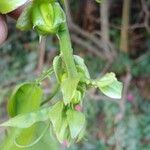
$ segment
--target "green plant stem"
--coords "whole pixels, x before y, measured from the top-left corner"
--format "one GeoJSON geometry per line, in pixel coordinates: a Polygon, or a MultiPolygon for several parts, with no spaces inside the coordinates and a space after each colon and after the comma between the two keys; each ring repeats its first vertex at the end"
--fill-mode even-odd
{"type": "Polygon", "coordinates": [[[46,100],[41,103],[41,106],[49,102],[57,93],[60,87],[60,84],[57,84],[54,88],[52,92],[48,97],[46,100]]]}
{"type": "Polygon", "coordinates": [[[49,76],[53,73],[53,67],[51,67],[46,71],[45,71],[40,75],[42,76],[39,76],[36,80],[37,83],[39,83],[49,76]]]}
{"type": "Polygon", "coordinates": [[[73,51],[71,43],[70,36],[68,29],[67,24],[65,24],[65,30],[62,31],[57,34],[59,40],[61,53],[63,59],[65,63],[67,69],[68,77],[73,78],[79,77],[78,76],[77,70],[76,68],[73,55],[73,51]]]}

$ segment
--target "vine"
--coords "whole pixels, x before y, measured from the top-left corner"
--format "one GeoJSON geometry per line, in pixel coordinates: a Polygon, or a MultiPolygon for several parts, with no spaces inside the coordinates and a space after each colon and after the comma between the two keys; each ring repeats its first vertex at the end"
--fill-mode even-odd
{"type": "MultiPolygon", "coordinates": [[[[8,102],[8,113],[11,118],[7,121],[1,124],[0,126],[13,127],[15,128],[11,129],[11,133],[14,130],[18,131],[15,133],[14,140],[15,146],[20,147],[25,144],[27,145],[22,147],[34,146],[29,143],[34,143],[32,138],[27,140],[24,136],[24,134],[28,135],[33,136],[35,131],[34,132],[35,125],[39,122],[51,121],[51,126],[60,144],[67,140],[67,144],[69,147],[72,143],[80,141],[83,137],[86,126],[86,119],[84,114],[81,110],[83,104],[83,100],[85,93],[90,87],[99,88],[102,93],[112,98],[119,99],[121,98],[122,88],[122,83],[117,80],[114,73],[107,73],[104,77],[96,79],[91,79],[87,68],[82,58],[73,54],[72,44],[71,43],[70,36],[66,20],[65,14],[59,3],[54,0],[31,0],[26,7],[20,16],[17,22],[17,28],[23,31],[26,31],[32,29],[37,32],[41,36],[47,36],[51,34],[56,35],[58,38],[60,46],[60,54],[54,58],[52,67],[46,71],[39,77],[35,81],[31,82],[24,83],[16,87],[11,96],[8,102]],[[48,99],[42,102],[43,96],[43,91],[41,87],[42,81],[54,73],[57,80],[56,86],[48,99]],[[41,107],[45,104],[57,94],[60,90],[62,94],[62,99],[57,101],[54,105],[45,108],[41,107]],[[19,131],[18,128],[23,129],[19,131]],[[17,137],[17,143],[15,142],[17,137]]],[[[12,11],[27,1],[25,0],[12,0],[11,1],[0,0],[0,13],[5,14],[12,11]]],[[[8,145],[6,145],[5,150],[8,145]]]]}

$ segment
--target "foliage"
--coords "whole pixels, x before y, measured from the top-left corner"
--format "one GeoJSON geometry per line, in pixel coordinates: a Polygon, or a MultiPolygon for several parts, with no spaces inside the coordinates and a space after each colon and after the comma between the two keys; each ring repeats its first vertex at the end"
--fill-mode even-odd
{"type": "MultiPolygon", "coordinates": [[[[12,89],[17,84],[27,80],[25,83],[34,83],[43,90],[42,102],[40,108],[31,112],[19,114],[5,122],[9,127],[9,121],[12,127],[13,126],[27,127],[25,128],[16,128],[8,127],[5,135],[0,130],[0,140],[1,142],[0,149],[4,150],[11,149],[40,150],[44,148],[47,150],[52,149],[56,150],[61,149],[65,149],[63,145],[69,146],[68,140],[63,141],[63,135],[70,134],[72,129],[76,130],[76,128],[69,128],[69,118],[67,121],[67,110],[77,112],[83,112],[86,119],[86,122],[84,128],[81,124],[82,131],[77,139],[78,143],[71,142],[71,146],[67,149],[72,150],[113,150],[118,148],[120,150],[124,149],[131,150],[150,150],[150,112],[149,89],[146,96],[144,94],[149,86],[149,76],[150,72],[149,63],[149,48],[150,50],[149,34],[143,29],[129,29],[130,35],[130,42],[137,47],[131,47],[128,55],[116,50],[117,54],[112,65],[108,70],[117,74],[117,78],[124,79],[128,67],[132,77],[124,105],[125,111],[123,119],[116,123],[116,118],[120,112],[120,100],[116,100],[112,101],[108,98],[98,94],[99,88],[94,84],[95,80],[85,80],[89,85],[82,85],[78,87],[74,97],[71,101],[74,106],[63,105],[63,115],[56,121],[58,111],[54,109],[51,113],[55,117],[52,117],[49,113],[51,109],[61,103],[62,103],[63,99],[62,91],[60,86],[61,82],[65,80],[67,76],[65,63],[62,54],[55,57],[53,63],[51,60],[52,55],[50,50],[57,49],[58,46],[56,40],[51,41],[52,37],[48,37],[46,45],[45,70],[39,78],[35,77],[35,73],[38,55],[37,50],[38,40],[38,36],[34,31],[22,32],[14,32],[14,24],[10,24],[9,30],[11,34],[5,44],[0,47],[0,101],[1,105],[0,110],[0,117],[2,121],[4,116],[6,119],[6,100],[9,102],[12,89]],[[55,121],[61,123],[63,126],[57,128],[53,125],[55,121]],[[95,90],[90,88],[92,84],[98,89],[95,90]],[[52,65],[51,69],[46,70],[49,66],[50,62],[52,65]],[[19,135],[15,132],[14,128],[19,131],[19,135]],[[142,37],[138,42],[134,39],[142,37]],[[46,81],[41,81],[41,79],[45,79],[46,76],[46,81]],[[60,141],[64,144],[59,145],[60,141]],[[91,90],[87,93],[85,91],[87,90],[91,90]],[[22,137],[26,137],[30,137],[29,139],[22,137]],[[30,136],[29,133],[34,133],[30,136]],[[135,33],[140,33],[138,34],[133,35],[135,33]],[[40,81],[39,85],[37,81],[40,81]]],[[[74,42],[74,47],[76,47],[75,53],[83,57],[81,58],[74,54],[74,60],[78,73],[85,79],[84,76],[88,79],[92,77],[99,81],[105,77],[99,77],[105,68],[107,61],[102,60],[98,57],[93,56],[92,53],[77,46],[74,42]]],[[[110,8],[111,12],[110,17],[110,29],[109,31],[112,41],[116,48],[119,47],[120,37],[120,28],[119,26],[121,22],[120,11],[122,6],[122,2],[118,0],[112,0],[110,8]]],[[[79,5],[90,1],[79,1],[71,0],[71,9],[76,20],[82,27],[82,21],[80,13],[87,9],[85,5],[79,7],[79,5]]],[[[141,18],[136,9],[141,12],[140,8],[142,4],[135,0],[133,3],[132,8],[131,27],[134,22],[141,18]]],[[[95,19],[99,12],[99,8],[95,11],[90,19],[95,19]]],[[[113,77],[105,82],[107,83],[116,77],[111,73],[105,75],[113,77]]],[[[88,12],[84,12],[83,15],[85,23],[88,12]]],[[[99,23],[98,28],[94,28],[97,32],[99,29],[99,23]]],[[[76,122],[76,117],[75,119],[71,123],[76,122]]],[[[98,6],[99,4],[94,3],[98,6]]]]}
{"type": "MultiPolygon", "coordinates": [[[[1,126],[11,127],[8,136],[2,145],[2,149],[9,150],[10,148],[15,150],[17,148],[31,148],[41,140],[49,127],[49,125],[44,129],[36,140],[34,140],[36,132],[39,122],[47,121],[52,124],[52,128],[60,144],[65,142],[68,147],[72,144],[81,140],[84,134],[86,122],[85,116],[81,109],[83,101],[82,101],[84,96],[87,89],[91,87],[98,87],[102,93],[109,97],[117,99],[121,98],[122,90],[122,83],[117,80],[114,73],[108,73],[103,77],[95,80],[91,79],[87,68],[82,58],[78,56],[74,56],[70,39],[68,28],[66,21],[65,14],[61,7],[58,3],[53,0],[34,0],[28,4],[28,6],[24,9],[17,22],[17,26],[20,30],[25,31],[29,30],[33,28],[39,35],[40,37],[45,36],[51,34],[56,34],[59,40],[60,46],[60,54],[54,58],[53,65],[50,69],[46,71],[40,76],[35,80],[31,82],[24,83],[16,87],[11,96],[8,103],[8,113],[11,118],[7,121],[1,124],[1,126]],[[45,78],[50,77],[54,72],[57,79],[57,83],[60,87],[62,98],[49,107],[41,109],[42,102],[43,96],[43,92],[41,86],[42,83],[45,78]]],[[[13,0],[10,6],[9,2],[5,2],[4,0],[1,0],[0,12],[4,14],[12,11],[25,2],[25,1],[20,2],[20,1],[13,0]]]]}

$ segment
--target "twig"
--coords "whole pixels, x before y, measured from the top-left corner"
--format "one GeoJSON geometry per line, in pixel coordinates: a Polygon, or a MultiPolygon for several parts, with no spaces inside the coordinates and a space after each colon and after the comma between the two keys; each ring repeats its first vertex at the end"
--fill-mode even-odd
{"type": "Polygon", "coordinates": [[[122,98],[119,103],[120,112],[116,115],[115,122],[116,123],[117,123],[121,120],[123,119],[125,112],[125,106],[126,100],[128,89],[129,88],[132,77],[130,71],[129,67],[128,69],[127,67],[127,73],[124,81],[124,85],[123,94],[122,98]]]}
{"type": "Polygon", "coordinates": [[[42,71],[44,62],[45,50],[46,41],[46,37],[40,37],[39,50],[39,57],[37,70],[37,74],[40,74],[42,71]]]}
{"type": "Polygon", "coordinates": [[[130,29],[133,30],[134,30],[138,28],[146,28],[146,29],[150,34],[150,27],[149,23],[150,19],[150,12],[145,0],[141,0],[142,13],[144,14],[144,21],[141,23],[137,23],[131,26],[130,29]]]}
{"type": "Polygon", "coordinates": [[[150,21],[150,12],[148,7],[145,1],[146,0],[141,0],[142,8],[143,11],[145,15],[145,17],[144,21],[145,27],[150,34],[149,19],[150,21]]]}
{"type": "MultiPolygon", "coordinates": [[[[122,98],[119,103],[120,111],[115,117],[114,122],[114,124],[118,124],[124,117],[125,111],[125,104],[127,95],[128,89],[129,88],[132,77],[131,76],[130,70],[131,69],[127,68],[127,73],[124,81],[124,85],[123,94],[122,98]]],[[[117,150],[121,150],[123,149],[122,146],[122,138],[120,138],[119,129],[117,125],[114,129],[114,132],[116,144],[114,145],[116,145],[115,149],[117,150]]]]}
{"type": "Polygon", "coordinates": [[[71,37],[73,41],[82,47],[86,48],[86,50],[87,48],[89,52],[99,57],[103,60],[104,60],[103,54],[98,50],[99,49],[89,43],[90,42],[86,41],[79,37],[73,34],[72,33],[71,37]],[[94,48],[94,52],[93,50],[94,48]]]}

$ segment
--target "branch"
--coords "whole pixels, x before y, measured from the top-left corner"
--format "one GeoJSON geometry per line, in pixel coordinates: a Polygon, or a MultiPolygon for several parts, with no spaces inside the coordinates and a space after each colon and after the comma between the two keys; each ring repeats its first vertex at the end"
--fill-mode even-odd
{"type": "Polygon", "coordinates": [[[116,116],[115,121],[117,123],[121,120],[123,119],[125,112],[125,106],[127,95],[127,94],[130,84],[132,77],[130,71],[129,67],[128,69],[127,67],[127,73],[124,81],[124,85],[123,94],[122,98],[119,103],[120,111],[116,116]]]}
{"type": "Polygon", "coordinates": [[[131,26],[130,29],[133,30],[137,29],[138,28],[146,28],[146,29],[150,34],[150,27],[149,23],[150,19],[150,12],[148,6],[149,5],[147,5],[145,0],[141,0],[141,3],[142,11],[141,11],[144,15],[144,21],[141,23],[137,23],[131,26]]]}
{"type": "Polygon", "coordinates": [[[81,38],[73,34],[72,33],[71,37],[74,42],[82,47],[86,48],[87,50],[88,48],[88,51],[96,56],[100,57],[103,61],[104,59],[103,54],[98,50],[99,49],[89,43],[88,41],[84,40],[81,38]]]}
{"type": "Polygon", "coordinates": [[[44,62],[45,50],[46,41],[46,37],[40,37],[41,39],[40,38],[39,49],[39,57],[37,71],[36,70],[37,74],[40,74],[42,71],[44,62]]]}

